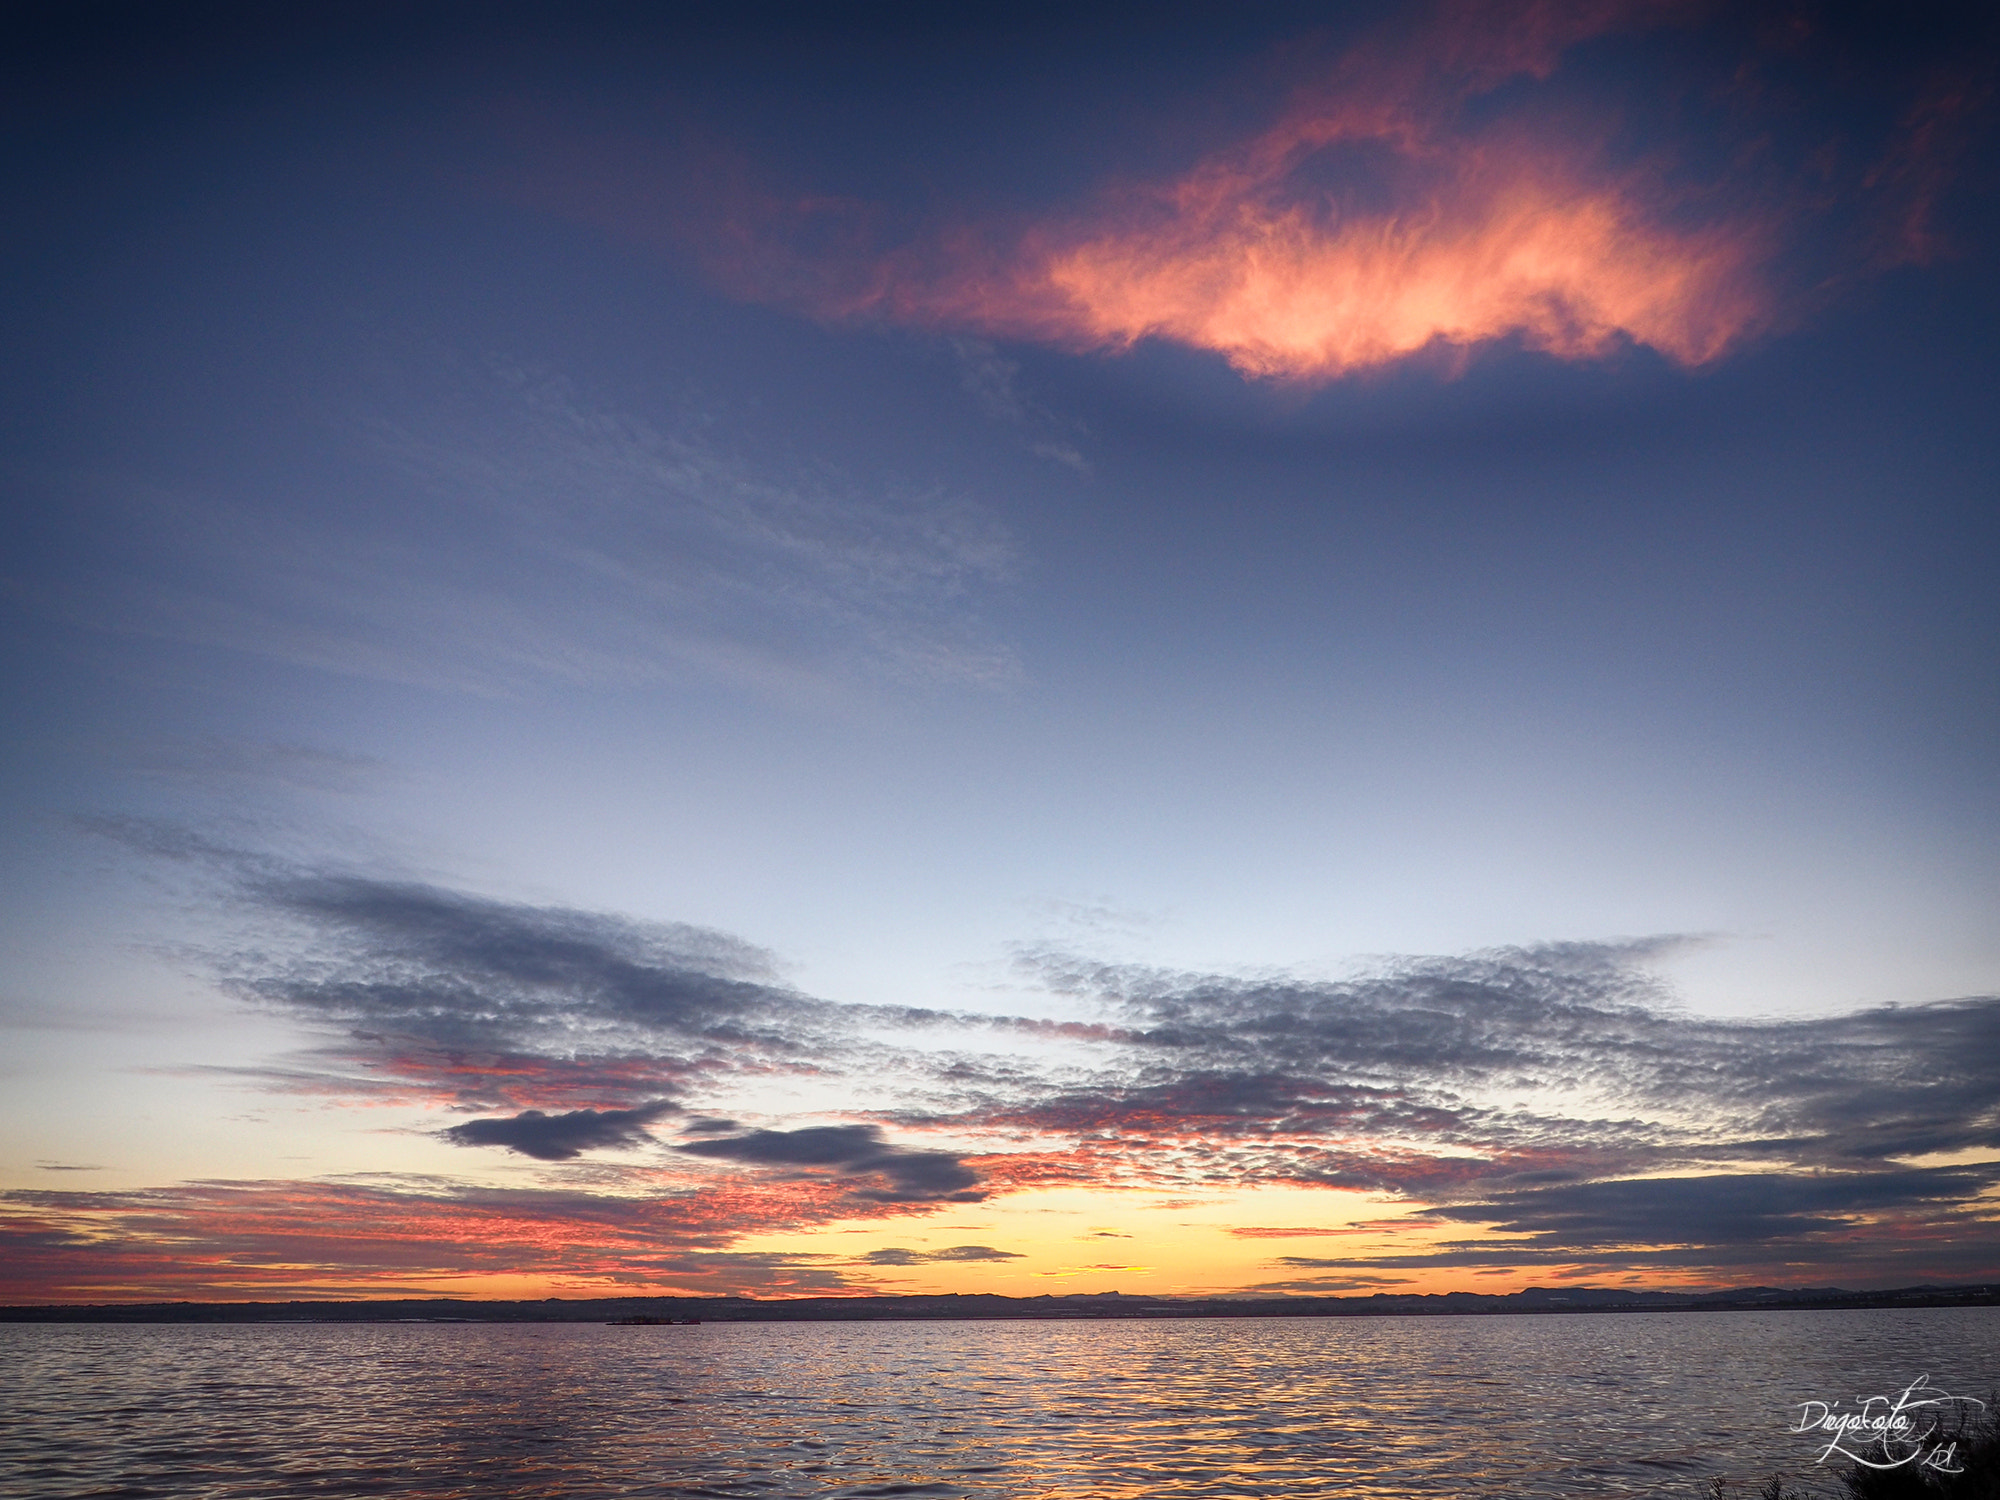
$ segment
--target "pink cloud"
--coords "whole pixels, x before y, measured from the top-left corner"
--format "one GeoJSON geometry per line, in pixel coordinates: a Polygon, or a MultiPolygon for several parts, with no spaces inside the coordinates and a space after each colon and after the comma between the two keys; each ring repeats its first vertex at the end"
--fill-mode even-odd
{"type": "Polygon", "coordinates": [[[1611,133],[1603,121],[1508,119],[1468,126],[1466,103],[1512,80],[1548,78],[1569,46],[1603,32],[1654,23],[1690,7],[1627,2],[1588,5],[1458,3],[1443,6],[1417,34],[1382,35],[1355,48],[1263,132],[1210,153],[1176,178],[1115,186],[1085,208],[1007,232],[965,224],[860,265],[849,252],[868,238],[868,210],[840,199],[756,200],[738,195],[711,269],[745,297],[800,302],[822,317],[867,318],[1107,351],[1154,338],[1214,352],[1252,377],[1317,383],[1431,350],[1461,351],[1503,338],[1568,359],[1595,359],[1636,343],[1689,367],[1718,359],[1769,321],[1771,301],[1759,271],[1773,249],[1773,224],[1747,210],[1695,225],[1655,162],[1612,164],[1600,143],[1611,133]],[[809,239],[823,248],[809,256],[785,248],[809,239]]]}
{"type": "Polygon", "coordinates": [[[598,1294],[784,1295],[841,1291],[845,1284],[811,1257],[771,1257],[734,1253],[726,1247],[745,1234],[912,1211],[852,1200],[838,1184],[811,1181],[773,1182],[738,1172],[674,1177],[632,1173],[633,1193],[487,1188],[455,1183],[203,1182],[128,1192],[15,1192],[0,1200],[0,1302],[153,1300],[170,1296],[238,1300],[277,1296],[478,1295],[482,1278],[526,1278],[598,1294]]]}
{"type": "Polygon", "coordinates": [[[1701,0],[1435,0],[1305,67],[1303,43],[1285,67],[1308,76],[1261,129],[1214,145],[1178,172],[1110,181],[1083,201],[1012,214],[946,208],[926,216],[826,189],[774,187],[756,160],[690,125],[671,143],[575,132],[545,118],[508,117],[518,165],[488,190],[694,259],[727,294],[836,323],[880,323],[1116,354],[1151,340],[1213,353],[1250,378],[1310,386],[1422,356],[1454,371],[1482,345],[1511,344],[1582,362],[1643,347],[1686,369],[1711,365],[1765,334],[1796,325],[1860,276],[1937,257],[1949,244],[1939,212],[1991,102],[1991,59],[1966,57],[1890,79],[1803,20],[1773,29],[1701,0]],[[1592,42],[1623,47],[1618,81],[1575,62],[1592,42]],[[1906,99],[1893,120],[1869,114],[1897,91],[1906,99]],[[1639,52],[1670,31],[1691,46],[1639,52]]]}

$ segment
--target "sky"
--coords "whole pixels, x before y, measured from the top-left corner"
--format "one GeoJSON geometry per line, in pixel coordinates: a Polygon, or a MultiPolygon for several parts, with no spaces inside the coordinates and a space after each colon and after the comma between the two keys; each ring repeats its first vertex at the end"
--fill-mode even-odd
{"type": "Polygon", "coordinates": [[[2000,139],[2000,33],[1987,6],[1504,0],[1273,4],[39,6],[19,11],[5,66],[0,401],[0,1301],[961,1293],[1261,1296],[1605,1286],[1893,1286],[2000,1278],[2000,139]]]}

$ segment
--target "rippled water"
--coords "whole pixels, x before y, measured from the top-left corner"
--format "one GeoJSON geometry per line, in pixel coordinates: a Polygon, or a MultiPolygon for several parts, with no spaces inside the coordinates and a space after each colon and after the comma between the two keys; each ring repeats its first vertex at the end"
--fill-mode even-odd
{"type": "Polygon", "coordinates": [[[607,1327],[591,1325],[0,1326],[0,1496],[392,1496],[1063,1497],[1704,1496],[1709,1475],[1758,1480],[1777,1469],[1826,1483],[1809,1438],[1789,1433],[1798,1401],[1894,1393],[1922,1372],[1952,1390],[1984,1396],[2000,1362],[2000,1309],[1654,1315],[607,1327]]]}

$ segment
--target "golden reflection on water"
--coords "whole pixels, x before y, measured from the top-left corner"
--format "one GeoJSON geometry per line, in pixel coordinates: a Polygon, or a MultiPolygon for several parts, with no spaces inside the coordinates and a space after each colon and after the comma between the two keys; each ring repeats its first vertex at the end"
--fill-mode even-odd
{"type": "Polygon", "coordinates": [[[818,1497],[930,1495],[982,1500],[1137,1500],[1141,1497],[1704,1496],[1710,1475],[1760,1482],[1777,1468],[1833,1493],[1808,1441],[1788,1431],[1798,1402],[1899,1389],[1917,1374],[1983,1395],[2000,1341],[2000,1308],[1920,1311],[1072,1322],[735,1325],[617,1328],[594,1325],[2,1326],[0,1337],[0,1498],[112,1493],[240,1498],[309,1495],[818,1497]]]}

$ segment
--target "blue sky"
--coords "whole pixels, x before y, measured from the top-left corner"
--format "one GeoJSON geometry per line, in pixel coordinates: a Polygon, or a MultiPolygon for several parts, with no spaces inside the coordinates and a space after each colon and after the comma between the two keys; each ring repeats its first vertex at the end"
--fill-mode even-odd
{"type": "Polygon", "coordinates": [[[5,613],[5,1175],[30,1297],[422,1289],[1427,1289],[1543,1278],[1894,1283],[1991,1273],[1996,1101],[1995,403],[1990,26],[1967,7],[1900,16],[1610,5],[1575,16],[1472,4],[1110,12],[496,10],[477,31],[448,9],[43,11],[13,86],[1,606],[5,613]],[[391,1219],[450,1201],[560,1225],[572,1258],[416,1257],[345,1238],[359,1192],[391,1219]],[[1842,1192],[1766,1224],[1688,1207],[1797,1193],[1832,1169],[1842,1192]],[[1267,1241],[1359,1226],[1387,1238],[1282,1264],[1267,1241]],[[650,1260],[587,1227],[653,1214],[650,1260]],[[228,1226],[294,1204],[282,1243],[228,1226]],[[694,1000],[627,1002],[639,972],[694,1000]]]}

